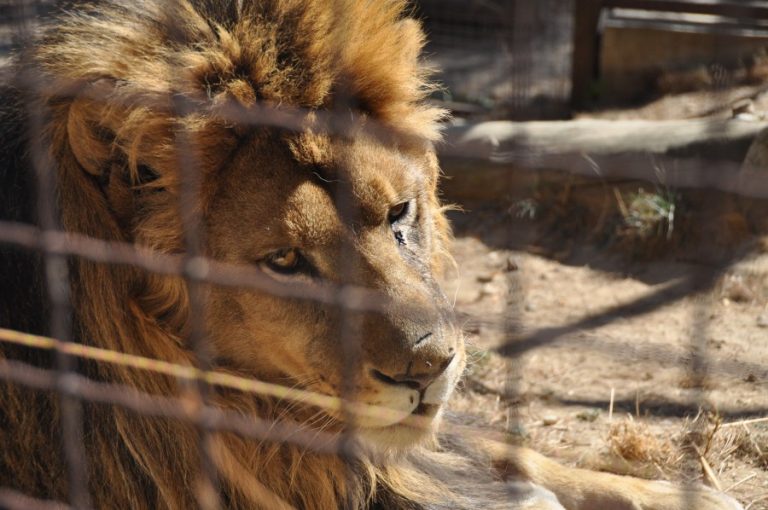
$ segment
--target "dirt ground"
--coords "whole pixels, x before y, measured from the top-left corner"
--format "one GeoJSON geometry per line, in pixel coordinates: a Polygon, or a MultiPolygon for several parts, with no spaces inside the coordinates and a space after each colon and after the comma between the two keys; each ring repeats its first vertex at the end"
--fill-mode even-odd
{"type": "Polygon", "coordinates": [[[449,272],[447,287],[467,330],[471,362],[465,382],[451,404],[456,420],[478,431],[505,431],[512,440],[525,443],[568,464],[652,478],[684,481],[699,480],[731,493],[750,510],[768,509],[768,374],[768,241],[753,238],[730,263],[721,266],[670,260],[631,262],[617,253],[565,242],[541,243],[547,231],[532,222],[522,221],[503,209],[483,208],[453,215],[456,237],[453,251],[458,267],[449,272]]]}

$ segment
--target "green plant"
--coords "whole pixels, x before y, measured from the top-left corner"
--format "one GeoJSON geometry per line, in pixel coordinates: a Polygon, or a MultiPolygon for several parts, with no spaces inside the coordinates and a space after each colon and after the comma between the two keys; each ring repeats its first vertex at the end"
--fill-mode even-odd
{"type": "Polygon", "coordinates": [[[536,218],[539,212],[540,205],[535,198],[531,198],[527,199],[522,199],[513,203],[509,210],[510,213],[514,213],[517,218],[528,219],[532,220],[536,218]]]}
{"type": "Polygon", "coordinates": [[[670,241],[673,233],[678,198],[677,194],[668,189],[658,189],[652,193],[640,188],[637,193],[631,195],[628,201],[620,200],[619,204],[625,227],[635,232],[638,237],[647,239],[652,238],[663,238],[670,241]]]}

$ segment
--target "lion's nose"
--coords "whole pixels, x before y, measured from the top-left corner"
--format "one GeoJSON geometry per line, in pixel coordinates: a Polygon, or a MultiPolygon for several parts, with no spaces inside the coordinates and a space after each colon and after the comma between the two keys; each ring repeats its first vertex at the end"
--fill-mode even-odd
{"type": "Polygon", "coordinates": [[[456,354],[452,354],[448,357],[443,359],[435,359],[435,357],[415,359],[409,363],[404,372],[398,373],[386,373],[375,368],[370,370],[371,377],[386,384],[404,386],[411,389],[422,390],[426,388],[445,371],[453,359],[456,354]]]}

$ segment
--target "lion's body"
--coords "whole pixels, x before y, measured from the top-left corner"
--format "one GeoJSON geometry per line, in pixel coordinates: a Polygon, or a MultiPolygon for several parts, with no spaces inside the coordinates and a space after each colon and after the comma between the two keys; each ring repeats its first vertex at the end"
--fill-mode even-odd
{"type": "MultiPolygon", "coordinates": [[[[228,508],[522,508],[559,508],[553,493],[569,508],[622,508],[634,501],[644,508],[681,508],[678,493],[644,482],[574,472],[523,449],[504,452],[508,474],[546,486],[551,492],[503,480],[503,472],[491,473],[487,457],[458,453],[459,445],[438,447],[434,427],[464,364],[463,342],[436,280],[449,232],[436,195],[438,169],[432,146],[442,112],[423,103],[428,90],[418,59],[423,37],[416,23],[402,18],[402,1],[326,0],[147,0],[132,2],[105,0],[79,14],[64,14],[17,60],[17,81],[4,91],[0,119],[0,220],[42,225],[36,205],[35,168],[56,171],[57,221],[68,231],[110,241],[128,242],[176,255],[192,247],[220,263],[257,266],[276,280],[314,287],[349,284],[378,292],[384,304],[374,312],[343,311],[329,304],[230,287],[208,286],[201,291],[208,306],[197,324],[205,328],[213,369],[338,397],[352,373],[351,395],[363,403],[390,408],[390,416],[359,420],[361,441],[374,446],[353,458],[318,452],[291,443],[249,440],[230,433],[213,433],[211,451],[218,475],[219,501],[228,508]],[[200,178],[188,196],[203,235],[191,245],[183,227],[189,215],[178,203],[192,174],[200,178]],[[344,330],[350,324],[359,349],[357,366],[344,368],[344,330]],[[406,425],[411,414],[431,423],[425,431],[406,425]]],[[[118,406],[84,403],[83,416],[90,496],[96,508],[194,508],[200,492],[198,432],[188,423],[139,415],[118,406]]],[[[75,342],[185,365],[201,363],[188,340],[191,324],[188,288],[182,279],[73,257],[69,264],[75,342]]],[[[0,485],[37,497],[66,500],[69,496],[57,396],[0,382],[0,485]]],[[[48,336],[48,303],[42,255],[5,245],[0,248],[0,327],[48,336]]],[[[268,397],[214,387],[209,399],[214,407],[335,435],[344,429],[344,416],[268,397]]],[[[184,390],[175,379],[112,364],[81,361],[78,370],[95,381],[129,386],[153,395],[178,397],[184,390]]],[[[0,357],[52,368],[51,353],[0,344],[0,357]]]]}

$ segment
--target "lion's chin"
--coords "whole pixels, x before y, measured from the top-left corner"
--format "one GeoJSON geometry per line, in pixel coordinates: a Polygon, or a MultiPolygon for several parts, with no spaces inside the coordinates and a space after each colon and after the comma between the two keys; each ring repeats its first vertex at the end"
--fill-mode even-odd
{"type": "Polygon", "coordinates": [[[394,452],[404,451],[428,442],[433,439],[437,430],[442,412],[442,406],[436,405],[420,405],[418,409],[411,415],[399,422],[385,427],[361,427],[356,432],[359,439],[366,447],[379,451],[394,452]]]}

